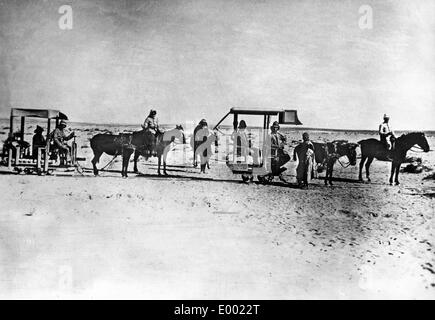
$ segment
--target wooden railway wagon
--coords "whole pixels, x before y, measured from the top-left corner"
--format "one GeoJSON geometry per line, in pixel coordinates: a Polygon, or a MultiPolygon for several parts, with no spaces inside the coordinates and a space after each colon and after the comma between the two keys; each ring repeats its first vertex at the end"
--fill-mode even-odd
{"type": "Polygon", "coordinates": [[[29,173],[35,172],[40,175],[48,173],[58,168],[66,168],[73,167],[78,168],[78,161],[85,160],[77,157],[77,146],[74,138],[71,147],[70,159],[66,159],[62,162],[54,153],[55,152],[51,146],[50,132],[58,125],[61,120],[68,120],[67,116],[58,110],[50,109],[35,109],[11,108],[10,120],[9,137],[6,144],[3,148],[3,164],[7,165],[8,170],[29,173]],[[46,145],[37,148],[36,154],[33,154],[31,144],[25,140],[26,120],[29,118],[37,118],[46,120],[46,145]],[[20,118],[20,128],[18,132],[15,132],[14,123],[16,118],[20,118]]]}
{"type": "Polygon", "coordinates": [[[252,181],[255,174],[259,181],[265,183],[272,181],[276,173],[272,171],[271,164],[271,159],[276,156],[267,146],[266,143],[270,126],[271,120],[276,119],[280,124],[289,125],[302,125],[298,118],[297,111],[283,108],[247,108],[233,107],[217,124],[213,129],[220,132],[219,127],[226,118],[231,115],[233,116],[233,129],[235,133],[242,115],[246,115],[263,117],[263,125],[259,139],[263,142],[257,146],[259,162],[254,163],[250,159],[250,153],[253,151],[247,146],[242,146],[241,140],[236,137],[228,155],[226,159],[227,166],[231,169],[234,174],[241,174],[243,181],[252,181]]]}

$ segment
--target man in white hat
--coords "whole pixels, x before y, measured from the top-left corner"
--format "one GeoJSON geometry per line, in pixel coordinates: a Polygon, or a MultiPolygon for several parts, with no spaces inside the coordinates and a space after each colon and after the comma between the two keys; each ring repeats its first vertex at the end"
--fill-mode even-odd
{"type": "Polygon", "coordinates": [[[379,125],[379,133],[381,142],[386,146],[388,150],[392,149],[395,138],[394,132],[392,130],[389,124],[389,116],[386,114],[384,114],[383,121],[384,122],[379,125]]]}

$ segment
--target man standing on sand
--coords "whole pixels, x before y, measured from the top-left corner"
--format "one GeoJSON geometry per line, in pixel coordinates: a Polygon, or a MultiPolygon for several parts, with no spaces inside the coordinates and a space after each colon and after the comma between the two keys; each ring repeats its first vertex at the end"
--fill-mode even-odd
{"type": "Polygon", "coordinates": [[[290,160],[290,157],[284,149],[285,145],[287,141],[286,137],[281,133],[279,132],[280,128],[279,124],[276,120],[271,127],[270,139],[271,147],[271,153],[272,159],[271,164],[272,168],[272,172],[279,174],[279,178],[284,181],[285,181],[282,175],[282,173],[287,169],[283,166],[290,160]]]}
{"type": "Polygon", "coordinates": [[[210,169],[209,160],[212,155],[212,151],[211,147],[212,143],[216,141],[216,135],[209,129],[206,120],[201,121],[201,125],[196,132],[194,137],[193,137],[197,146],[194,153],[194,160],[196,160],[198,154],[200,157],[200,172],[205,174],[206,172],[205,170],[206,168],[210,169]]]}
{"type": "Polygon", "coordinates": [[[386,147],[388,150],[392,150],[394,148],[395,136],[389,124],[389,116],[385,113],[383,118],[384,122],[379,125],[379,130],[380,140],[386,147]]]}
{"type": "Polygon", "coordinates": [[[294,150],[293,159],[294,161],[298,160],[298,165],[296,170],[297,178],[297,183],[299,187],[304,188],[308,187],[308,184],[311,179],[313,172],[314,150],[314,146],[310,139],[309,135],[306,131],[302,136],[303,142],[298,145],[294,150]]]}
{"type": "Polygon", "coordinates": [[[209,127],[208,126],[206,119],[202,119],[194,129],[192,138],[191,139],[191,146],[193,150],[194,154],[193,165],[195,167],[197,167],[197,159],[198,155],[196,152],[197,148],[203,143],[202,139],[201,139],[197,141],[197,135],[198,131],[199,131],[205,127],[209,127]]]}

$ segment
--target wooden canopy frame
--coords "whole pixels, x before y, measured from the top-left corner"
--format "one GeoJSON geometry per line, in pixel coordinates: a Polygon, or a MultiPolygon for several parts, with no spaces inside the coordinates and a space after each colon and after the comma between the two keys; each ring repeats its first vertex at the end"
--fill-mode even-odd
{"type": "MultiPolygon", "coordinates": [[[[14,132],[14,118],[21,118],[20,136],[20,140],[24,142],[25,130],[25,118],[40,118],[47,119],[46,145],[45,149],[47,153],[44,160],[44,172],[48,171],[49,161],[48,152],[50,144],[50,140],[49,137],[51,129],[51,120],[55,120],[56,126],[58,125],[60,120],[68,120],[68,117],[63,113],[58,110],[52,109],[40,109],[18,108],[12,108],[10,116],[10,136],[12,136],[14,132]]],[[[12,158],[10,154],[8,157],[8,167],[11,168],[12,164],[12,158]]]]}
{"type": "Polygon", "coordinates": [[[269,129],[271,116],[279,116],[278,122],[281,124],[298,125],[303,125],[298,118],[297,111],[293,109],[275,108],[252,108],[234,107],[215,125],[214,130],[216,130],[219,126],[230,114],[234,114],[233,126],[235,131],[237,129],[238,119],[238,115],[264,115],[263,129],[269,129]],[[287,120],[288,116],[290,116],[291,120],[287,120]]]}

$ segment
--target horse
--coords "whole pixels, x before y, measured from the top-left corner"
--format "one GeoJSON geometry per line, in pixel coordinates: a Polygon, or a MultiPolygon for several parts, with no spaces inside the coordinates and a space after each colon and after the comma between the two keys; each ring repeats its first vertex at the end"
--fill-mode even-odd
{"type": "Polygon", "coordinates": [[[144,144],[144,135],[143,131],[139,131],[131,133],[117,135],[109,134],[98,134],[91,138],[90,143],[94,156],[92,160],[94,175],[98,177],[98,169],[96,165],[99,161],[100,157],[104,153],[115,157],[121,154],[122,158],[122,166],[121,173],[122,177],[127,177],[128,164],[130,157],[134,150],[144,144]]]}
{"type": "Polygon", "coordinates": [[[355,166],[357,157],[356,150],[358,144],[354,143],[350,143],[345,140],[336,140],[334,141],[325,143],[321,143],[313,142],[316,163],[321,164],[326,166],[325,185],[330,184],[328,185],[332,185],[332,179],[333,169],[334,165],[339,158],[343,156],[347,156],[350,165],[355,166]]]}
{"type": "Polygon", "coordinates": [[[381,161],[392,161],[391,172],[389,182],[391,186],[393,183],[393,177],[395,173],[394,181],[396,185],[400,184],[398,177],[401,164],[406,160],[407,151],[415,145],[419,146],[425,153],[430,151],[429,145],[425,135],[423,132],[410,132],[412,133],[402,134],[395,142],[395,146],[393,150],[387,150],[384,144],[380,141],[376,139],[370,139],[362,140],[358,142],[361,148],[361,159],[359,167],[359,180],[363,182],[362,171],[365,161],[366,177],[370,183],[370,178],[369,169],[372,162],[375,158],[381,161]]]}
{"type": "MultiPolygon", "coordinates": [[[[115,157],[121,154],[122,158],[122,166],[121,173],[122,177],[127,177],[129,161],[132,154],[135,153],[135,172],[137,172],[137,159],[136,154],[144,154],[144,150],[149,149],[150,144],[149,133],[142,130],[131,133],[118,135],[108,134],[98,134],[89,141],[95,157],[92,160],[94,175],[98,176],[98,169],[96,165],[99,161],[100,157],[104,153],[115,157]]],[[[167,137],[176,137],[180,136],[183,140],[183,144],[185,141],[182,126],[178,126],[174,129],[157,135],[157,142],[162,141],[166,143],[166,140],[172,140],[167,137]]],[[[157,155],[159,155],[159,163],[158,172],[160,176],[160,163],[161,156],[166,149],[161,147],[162,143],[157,143],[157,155]]],[[[166,173],[166,164],[164,161],[165,168],[166,173]]]]}
{"type": "MultiPolygon", "coordinates": [[[[162,158],[163,156],[163,171],[164,175],[168,175],[166,171],[166,163],[167,155],[170,150],[171,144],[177,140],[182,141],[182,144],[186,144],[186,141],[182,125],[177,125],[174,129],[163,132],[158,132],[156,136],[156,152],[155,156],[159,157],[158,158],[158,175],[161,176],[161,170],[160,172],[162,158]]],[[[151,136],[145,133],[145,139],[142,148],[137,148],[134,153],[134,172],[137,173],[138,172],[137,165],[138,160],[141,155],[148,159],[152,154],[152,147],[151,136]]]]}

